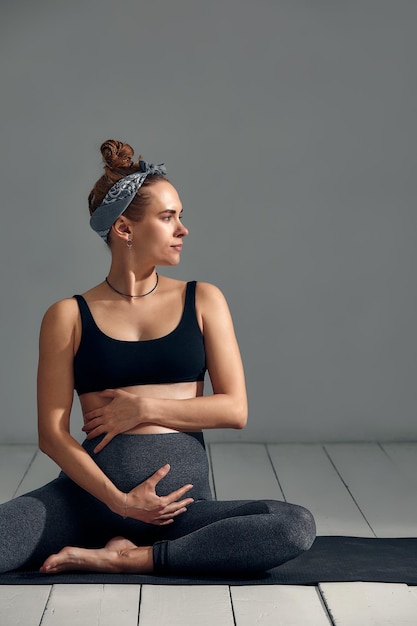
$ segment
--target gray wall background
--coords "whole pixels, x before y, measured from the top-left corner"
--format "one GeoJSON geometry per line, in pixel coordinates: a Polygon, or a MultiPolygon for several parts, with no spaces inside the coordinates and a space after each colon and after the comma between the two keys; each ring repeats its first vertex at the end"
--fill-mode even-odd
{"type": "Polygon", "coordinates": [[[211,440],[280,441],[395,440],[416,439],[416,194],[416,2],[401,0],[258,0],[191,1],[91,0],[2,0],[0,9],[1,117],[1,350],[2,354],[0,442],[31,442],[36,440],[36,372],[38,329],[45,309],[54,301],[83,291],[104,279],[110,258],[103,244],[88,226],[86,198],[101,169],[99,146],[107,137],[129,141],[147,160],[167,163],[169,174],[184,201],[185,222],[190,229],[180,267],[167,270],[174,277],[216,282],[229,300],[244,360],[250,403],[250,422],[244,431],[210,433],[211,440]]]}

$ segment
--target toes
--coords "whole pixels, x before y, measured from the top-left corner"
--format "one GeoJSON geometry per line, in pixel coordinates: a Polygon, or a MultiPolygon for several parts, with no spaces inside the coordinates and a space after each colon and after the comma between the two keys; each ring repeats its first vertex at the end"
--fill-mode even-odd
{"type": "Polygon", "coordinates": [[[45,561],[41,567],[39,571],[42,572],[46,572],[51,570],[54,566],[55,558],[57,555],[54,554],[54,555],[49,556],[45,561]]]}
{"type": "Polygon", "coordinates": [[[52,555],[48,557],[40,568],[40,572],[47,573],[55,573],[62,570],[69,569],[73,568],[77,560],[75,553],[74,555],[67,547],[62,549],[59,553],[52,555]]]}

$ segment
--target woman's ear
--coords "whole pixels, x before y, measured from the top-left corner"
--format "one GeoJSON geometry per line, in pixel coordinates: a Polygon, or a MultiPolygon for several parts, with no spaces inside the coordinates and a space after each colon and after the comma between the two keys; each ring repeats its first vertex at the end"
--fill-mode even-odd
{"type": "Polygon", "coordinates": [[[112,226],[112,230],[117,237],[126,241],[131,234],[131,227],[129,222],[124,216],[120,216],[114,223],[112,226]]]}

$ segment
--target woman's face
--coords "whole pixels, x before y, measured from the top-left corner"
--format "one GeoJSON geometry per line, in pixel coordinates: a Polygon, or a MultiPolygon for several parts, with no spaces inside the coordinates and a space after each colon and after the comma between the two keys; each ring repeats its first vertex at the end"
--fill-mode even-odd
{"type": "Polygon", "coordinates": [[[179,196],[175,188],[168,181],[159,181],[146,188],[146,193],[149,197],[148,204],[144,217],[140,222],[132,223],[132,249],[142,262],[148,262],[155,265],[177,265],[180,260],[183,238],[188,235],[188,230],[181,222],[182,206],[179,196]]]}

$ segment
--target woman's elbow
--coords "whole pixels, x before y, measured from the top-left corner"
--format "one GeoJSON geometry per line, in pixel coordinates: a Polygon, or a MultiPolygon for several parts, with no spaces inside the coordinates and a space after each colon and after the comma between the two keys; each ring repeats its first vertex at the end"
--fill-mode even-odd
{"type": "Polygon", "coordinates": [[[239,403],[239,402],[235,404],[233,412],[233,429],[242,429],[246,427],[248,416],[248,408],[246,403],[239,403]]]}
{"type": "Polygon", "coordinates": [[[242,429],[246,427],[248,417],[246,413],[245,415],[242,414],[238,420],[236,422],[235,428],[238,429],[242,429]]]}
{"type": "Polygon", "coordinates": [[[38,446],[41,451],[48,456],[52,458],[54,457],[57,447],[57,443],[60,437],[56,435],[58,434],[52,432],[47,429],[38,428],[38,446]]]}
{"type": "Polygon", "coordinates": [[[40,450],[40,451],[49,456],[50,456],[51,444],[48,437],[43,434],[44,433],[38,432],[38,446],[40,450]]]}

